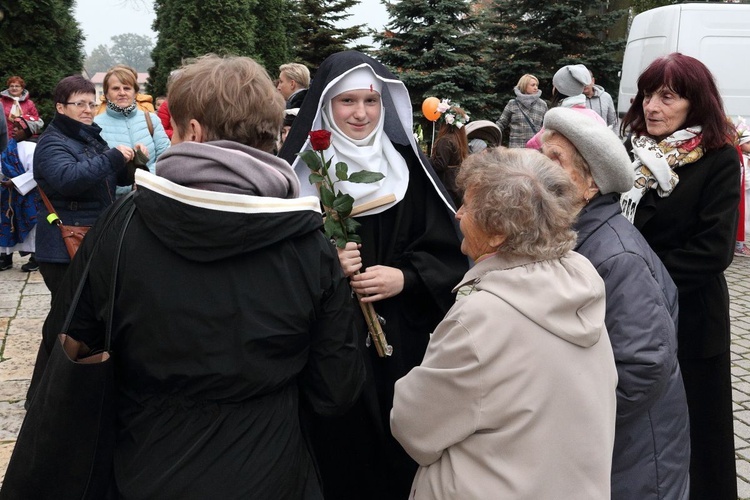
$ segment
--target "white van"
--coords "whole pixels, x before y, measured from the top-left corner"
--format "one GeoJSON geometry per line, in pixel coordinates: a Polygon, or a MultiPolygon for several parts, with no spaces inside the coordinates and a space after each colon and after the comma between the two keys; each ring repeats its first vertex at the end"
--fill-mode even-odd
{"type": "Polygon", "coordinates": [[[618,115],[622,118],[629,108],[631,101],[637,92],[637,78],[654,59],[673,52],[679,52],[696,58],[703,62],[714,75],[724,102],[725,112],[736,122],[738,116],[743,116],[750,123],[750,34],[750,4],[704,3],[693,3],[664,6],[644,12],[634,17],[630,30],[623,60],[618,100],[618,115]]]}

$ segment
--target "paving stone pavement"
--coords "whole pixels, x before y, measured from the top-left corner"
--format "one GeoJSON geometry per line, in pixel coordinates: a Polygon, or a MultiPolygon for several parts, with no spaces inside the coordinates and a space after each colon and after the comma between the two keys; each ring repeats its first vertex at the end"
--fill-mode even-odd
{"type": "MultiPolygon", "coordinates": [[[[0,485],[2,480],[25,413],[23,406],[26,392],[32,372],[44,320],[49,309],[49,293],[39,272],[23,273],[20,268],[27,258],[19,259],[16,253],[13,269],[0,272],[0,485]]],[[[732,365],[738,492],[740,500],[750,500],[750,258],[737,257],[726,273],[731,300],[730,313],[732,324],[732,365]]]]}

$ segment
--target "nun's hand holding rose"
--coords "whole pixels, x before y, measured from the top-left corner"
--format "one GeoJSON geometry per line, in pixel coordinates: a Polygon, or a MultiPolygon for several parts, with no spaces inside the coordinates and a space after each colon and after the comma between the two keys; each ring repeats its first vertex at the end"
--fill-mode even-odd
{"type": "Polygon", "coordinates": [[[350,282],[353,290],[362,296],[362,302],[375,302],[398,295],[403,290],[404,284],[404,276],[401,270],[393,267],[376,265],[369,267],[362,273],[351,276],[350,282]]]}
{"type": "Polygon", "coordinates": [[[361,245],[354,242],[348,242],[344,248],[337,248],[339,258],[341,267],[346,277],[350,277],[362,267],[362,261],[359,249],[361,245]]]}

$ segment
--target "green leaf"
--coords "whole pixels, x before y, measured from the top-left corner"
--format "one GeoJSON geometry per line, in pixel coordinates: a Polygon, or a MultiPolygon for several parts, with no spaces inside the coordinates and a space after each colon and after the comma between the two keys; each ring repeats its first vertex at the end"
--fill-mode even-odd
{"type": "Polygon", "coordinates": [[[350,233],[348,239],[349,242],[362,243],[362,241],[361,239],[358,235],[350,233]]]}
{"type": "Polygon", "coordinates": [[[346,163],[342,162],[338,162],[335,166],[336,170],[336,175],[340,180],[344,181],[348,180],[348,167],[346,163]]]}
{"type": "Polygon", "coordinates": [[[373,183],[379,181],[385,177],[383,173],[377,172],[364,171],[360,171],[351,174],[348,179],[349,182],[360,183],[373,183]]]}
{"type": "Polygon", "coordinates": [[[342,238],[341,239],[342,233],[339,223],[331,217],[327,216],[325,220],[324,226],[324,230],[326,237],[334,239],[338,242],[339,240],[343,241],[346,239],[342,238]]]}
{"type": "Polygon", "coordinates": [[[320,171],[322,166],[323,166],[320,158],[318,154],[311,150],[307,150],[298,154],[298,155],[312,171],[320,171]]]}
{"type": "Polygon", "coordinates": [[[345,227],[351,242],[351,237],[361,226],[361,224],[351,217],[344,218],[345,227]]]}
{"type": "Polygon", "coordinates": [[[343,219],[349,216],[351,212],[354,202],[354,198],[347,194],[340,194],[334,198],[332,207],[339,215],[339,217],[343,219]]]}
{"type": "Polygon", "coordinates": [[[325,186],[320,186],[320,196],[322,204],[326,207],[333,208],[335,198],[333,192],[329,188],[325,186]]]}
{"type": "Polygon", "coordinates": [[[324,182],[326,178],[319,174],[315,173],[311,173],[308,178],[310,183],[314,185],[315,184],[319,182],[324,182]]]}

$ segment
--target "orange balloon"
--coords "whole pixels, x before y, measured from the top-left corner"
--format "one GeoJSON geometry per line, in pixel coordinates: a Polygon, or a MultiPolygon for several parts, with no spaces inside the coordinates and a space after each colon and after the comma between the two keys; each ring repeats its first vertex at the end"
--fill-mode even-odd
{"type": "Polygon", "coordinates": [[[428,97],[423,101],[422,108],[423,115],[430,121],[435,122],[442,114],[436,109],[440,103],[439,99],[435,97],[428,97]]]}

